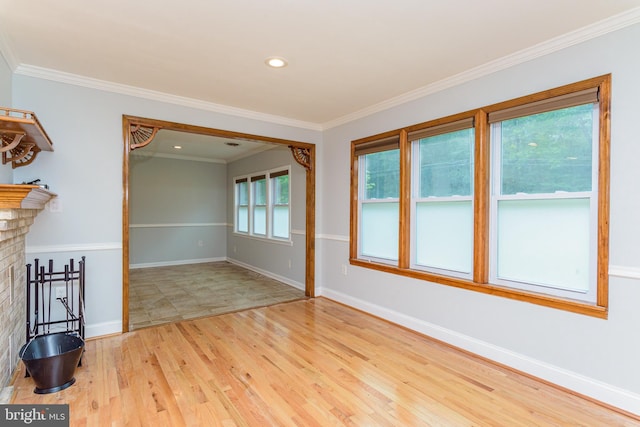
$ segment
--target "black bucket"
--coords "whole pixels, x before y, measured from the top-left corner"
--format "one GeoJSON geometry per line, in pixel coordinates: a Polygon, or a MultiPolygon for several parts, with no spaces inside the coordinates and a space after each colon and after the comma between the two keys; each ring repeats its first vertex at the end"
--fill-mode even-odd
{"type": "Polygon", "coordinates": [[[84,349],[84,341],[78,336],[65,333],[55,333],[36,337],[22,347],[19,354],[26,367],[28,373],[33,379],[36,385],[33,393],[42,394],[53,393],[67,388],[75,383],[74,375],[84,349]]]}

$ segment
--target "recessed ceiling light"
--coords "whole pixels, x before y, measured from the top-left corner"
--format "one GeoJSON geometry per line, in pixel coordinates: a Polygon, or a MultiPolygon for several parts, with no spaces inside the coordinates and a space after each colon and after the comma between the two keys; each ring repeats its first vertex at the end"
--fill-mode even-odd
{"type": "Polygon", "coordinates": [[[284,58],[278,57],[270,57],[265,60],[265,62],[269,67],[276,68],[281,68],[286,67],[288,63],[287,62],[284,58]]]}
{"type": "Polygon", "coordinates": [[[182,146],[178,145],[174,145],[173,148],[178,150],[182,149],[182,146]]]}

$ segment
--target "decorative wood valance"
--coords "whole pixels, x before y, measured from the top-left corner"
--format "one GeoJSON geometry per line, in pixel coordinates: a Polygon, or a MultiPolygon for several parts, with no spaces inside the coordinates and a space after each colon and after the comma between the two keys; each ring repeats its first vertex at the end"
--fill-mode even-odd
{"type": "Polygon", "coordinates": [[[311,170],[310,155],[310,149],[306,148],[299,147],[293,146],[289,146],[293,156],[297,163],[304,167],[307,170],[311,170]]]}
{"type": "Polygon", "coordinates": [[[130,136],[129,144],[131,152],[132,151],[138,148],[141,148],[147,145],[153,140],[157,133],[160,129],[160,127],[153,127],[145,126],[137,124],[131,124],[129,128],[130,136]]]}

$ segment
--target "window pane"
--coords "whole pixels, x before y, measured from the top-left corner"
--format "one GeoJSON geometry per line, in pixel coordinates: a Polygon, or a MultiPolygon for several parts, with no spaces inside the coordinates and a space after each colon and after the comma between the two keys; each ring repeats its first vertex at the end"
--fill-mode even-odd
{"type": "Polygon", "coordinates": [[[473,258],[473,206],[472,201],[460,201],[458,202],[433,202],[417,203],[416,210],[416,264],[427,267],[437,268],[471,274],[473,258]]]}
{"type": "Polygon", "coordinates": [[[593,104],[588,104],[509,120],[501,122],[501,194],[528,193],[532,194],[541,193],[591,191],[592,181],[593,104]]]}
{"type": "Polygon", "coordinates": [[[437,197],[458,195],[467,196],[472,194],[473,186],[474,129],[466,129],[422,139],[419,143],[420,197],[423,198],[437,196],[437,197]]]}
{"type": "Polygon", "coordinates": [[[273,213],[273,236],[281,238],[289,238],[289,206],[274,206],[273,213]]]}
{"type": "Polygon", "coordinates": [[[249,187],[247,181],[242,182],[236,182],[236,204],[237,210],[236,227],[236,231],[241,232],[248,232],[248,193],[249,187]]]}
{"type": "Polygon", "coordinates": [[[498,278],[576,291],[585,292],[589,289],[589,239],[590,203],[589,199],[551,199],[547,200],[532,200],[498,201],[497,274],[498,278]]]}
{"type": "Polygon", "coordinates": [[[254,207],[253,212],[253,234],[266,235],[266,179],[261,179],[252,182],[253,188],[253,203],[254,207]]]}
{"type": "Polygon", "coordinates": [[[246,206],[239,206],[238,209],[237,227],[237,231],[242,232],[248,232],[248,207],[246,206]]]}
{"type": "Polygon", "coordinates": [[[248,183],[246,182],[241,182],[236,184],[237,186],[237,190],[238,204],[241,205],[248,205],[248,183]]]}
{"type": "Polygon", "coordinates": [[[253,189],[254,205],[266,205],[266,179],[262,179],[253,182],[253,189]]]}
{"type": "Polygon", "coordinates": [[[395,202],[383,203],[366,203],[362,204],[361,224],[361,255],[371,257],[394,260],[398,260],[399,207],[399,203],[395,202]]]}
{"type": "Polygon", "coordinates": [[[399,149],[396,149],[364,155],[365,185],[365,200],[375,199],[399,198],[399,149]]]}
{"type": "Polygon", "coordinates": [[[273,178],[272,177],[273,193],[273,203],[282,205],[283,204],[289,204],[289,175],[283,175],[273,178]]]}
{"type": "Polygon", "coordinates": [[[253,233],[255,234],[266,235],[266,206],[255,206],[253,213],[254,214],[253,221],[253,233]]]}

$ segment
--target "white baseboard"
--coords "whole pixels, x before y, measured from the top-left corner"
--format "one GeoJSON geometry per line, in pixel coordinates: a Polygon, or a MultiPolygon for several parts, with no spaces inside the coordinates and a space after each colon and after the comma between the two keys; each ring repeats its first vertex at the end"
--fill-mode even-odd
{"type": "Polygon", "coordinates": [[[94,338],[109,335],[116,334],[120,334],[122,331],[122,321],[113,321],[109,322],[106,322],[94,324],[85,324],[85,338],[94,338]]]}
{"type": "Polygon", "coordinates": [[[607,404],[635,414],[640,415],[640,395],[582,375],[508,350],[474,338],[404,314],[339,292],[324,288],[319,288],[316,294],[336,301],[374,315],[454,346],[544,380],[607,404]]]}
{"type": "Polygon", "coordinates": [[[204,263],[225,261],[228,259],[225,257],[218,257],[214,258],[195,259],[185,260],[181,260],[167,261],[148,263],[130,264],[128,268],[132,269],[147,268],[167,266],[182,265],[204,263]]]}
{"type": "Polygon", "coordinates": [[[226,260],[231,263],[242,267],[252,271],[256,272],[265,276],[284,283],[301,290],[305,291],[305,284],[298,282],[286,277],[282,276],[276,274],[242,262],[231,258],[227,258],[226,260]]]}

